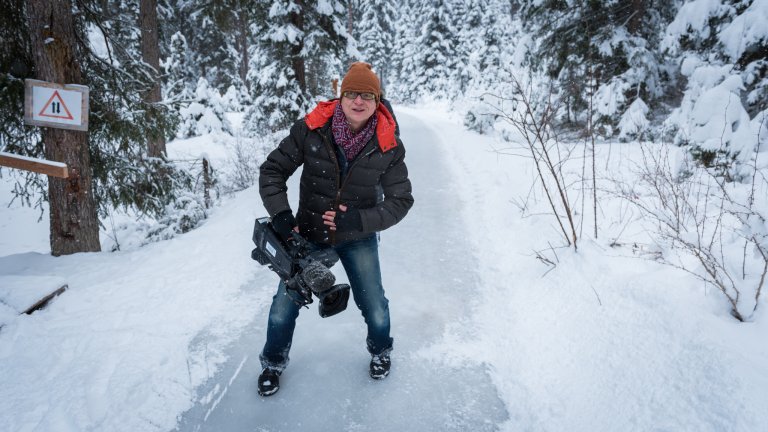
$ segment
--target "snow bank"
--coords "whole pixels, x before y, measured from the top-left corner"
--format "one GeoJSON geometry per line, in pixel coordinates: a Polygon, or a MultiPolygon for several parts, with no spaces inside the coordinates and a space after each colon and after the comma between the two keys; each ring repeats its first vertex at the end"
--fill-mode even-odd
{"type": "Polygon", "coordinates": [[[195,100],[188,105],[180,109],[181,123],[177,134],[179,138],[184,138],[225,132],[232,133],[232,128],[225,116],[225,105],[232,105],[232,99],[237,96],[228,92],[225,100],[216,89],[210,88],[206,78],[200,78],[198,82],[195,94],[195,100]]]}
{"type": "MultiPolygon", "coordinates": [[[[514,144],[464,131],[449,116],[432,109],[405,111],[424,120],[442,140],[452,165],[452,175],[459,180],[455,192],[463,203],[458,214],[470,231],[484,295],[475,301],[470,323],[463,322],[448,330],[441,340],[423,350],[423,356],[456,365],[486,363],[511,418],[500,430],[555,430],[598,431],[662,429],[686,431],[719,430],[751,431],[768,421],[761,402],[767,398],[768,370],[765,344],[756,342],[766,330],[764,299],[761,313],[752,324],[739,324],[728,314],[728,306],[719,292],[696,281],[684,272],[640,258],[653,252],[649,237],[636,220],[638,215],[619,201],[600,194],[599,240],[590,240],[592,210],[583,215],[578,201],[574,206],[585,223],[578,253],[560,246],[561,234],[537,187],[535,170],[514,144]],[[545,266],[537,255],[549,260],[555,265],[545,266]]],[[[632,182],[631,167],[641,159],[638,145],[604,145],[598,147],[598,178],[623,178],[632,182]]],[[[567,177],[580,173],[582,161],[576,157],[563,167],[567,177]]]]}
{"type": "Polygon", "coordinates": [[[720,84],[704,92],[695,103],[690,113],[690,140],[703,149],[710,150],[728,149],[734,155],[739,154],[743,161],[751,157],[756,144],[756,136],[752,134],[749,115],[741,104],[739,93],[743,86],[740,76],[730,76],[720,84]]]}
{"type": "Polygon", "coordinates": [[[647,130],[649,125],[649,121],[647,117],[649,110],[648,106],[644,103],[642,99],[637,98],[629,107],[621,118],[618,125],[619,131],[619,139],[623,141],[639,138],[643,132],[647,130]]]}
{"type": "MultiPolygon", "coordinates": [[[[160,431],[174,428],[178,414],[192,406],[197,387],[209,378],[224,359],[221,353],[226,345],[263,305],[265,285],[248,283],[258,274],[250,258],[250,228],[260,206],[256,193],[247,190],[238,199],[228,200],[215,211],[205,227],[174,239],[127,252],[79,254],[57,258],[36,253],[16,253],[0,258],[0,274],[33,277],[48,275],[66,280],[70,289],[43,310],[33,314],[15,317],[0,330],[0,369],[13,372],[0,375],[0,410],[8,431],[80,431],[99,430],[122,431],[160,431]]],[[[35,224],[24,225],[36,232],[35,224]]]]}
{"type": "Polygon", "coordinates": [[[768,20],[768,2],[764,1],[755,0],[743,13],[736,17],[718,33],[718,38],[725,48],[725,51],[733,62],[737,61],[748,48],[755,44],[768,40],[768,26],[765,25],[768,20]]]}

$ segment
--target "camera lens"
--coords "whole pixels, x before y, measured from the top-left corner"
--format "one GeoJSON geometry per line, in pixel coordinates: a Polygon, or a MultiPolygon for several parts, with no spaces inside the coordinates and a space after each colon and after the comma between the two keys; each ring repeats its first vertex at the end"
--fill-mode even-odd
{"type": "Polygon", "coordinates": [[[327,304],[332,304],[336,302],[339,296],[341,291],[336,291],[330,293],[323,298],[323,303],[329,305],[327,304]]]}

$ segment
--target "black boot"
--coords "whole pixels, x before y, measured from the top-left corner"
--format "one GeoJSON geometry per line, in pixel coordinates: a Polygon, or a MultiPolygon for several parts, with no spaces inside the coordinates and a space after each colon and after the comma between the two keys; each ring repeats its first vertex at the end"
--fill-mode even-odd
{"type": "Polygon", "coordinates": [[[275,394],[279,389],[279,380],[280,372],[276,370],[268,368],[265,368],[260,375],[258,379],[258,393],[262,396],[269,396],[275,394]]]}
{"type": "Polygon", "coordinates": [[[390,358],[388,353],[378,355],[373,355],[370,364],[370,374],[371,378],[379,380],[386,378],[390,372],[391,362],[390,358]]]}

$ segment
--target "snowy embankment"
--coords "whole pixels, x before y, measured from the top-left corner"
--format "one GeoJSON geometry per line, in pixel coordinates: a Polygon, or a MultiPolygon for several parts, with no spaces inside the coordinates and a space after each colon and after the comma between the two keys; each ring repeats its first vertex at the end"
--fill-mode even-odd
{"type": "MultiPolygon", "coordinates": [[[[174,239],[138,248],[54,258],[47,255],[47,217],[38,225],[34,212],[14,207],[1,209],[0,275],[58,276],[66,280],[70,289],[43,311],[13,319],[0,332],[0,416],[9,431],[162,431],[174,428],[224,430],[223,424],[258,430],[393,430],[476,430],[607,431],[628,430],[753,431],[768,425],[768,357],[765,300],[751,323],[737,324],[720,294],[679,271],[639,258],[628,247],[610,248],[608,243],[648,242],[626,206],[607,197],[601,197],[598,240],[588,240],[592,225],[586,223],[578,251],[551,248],[560,238],[552,215],[519,212],[535,180],[529,159],[493,152],[510,144],[464,131],[460,123],[438,107],[415,109],[395,107],[407,128],[403,132],[417,205],[403,223],[381,235],[384,278],[392,309],[395,344],[393,375],[380,384],[365,377],[366,357],[361,341],[362,319],[352,309],[333,321],[319,320],[314,309],[302,313],[284,389],[267,401],[257,397],[253,383],[269,300],[274,289],[275,275],[254,265],[248,256],[253,219],[264,212],[254,187],[224,199],[200,228],[174,239]],[[535,258],[537,250],[557,265],[552,269],[535,258]],[[249,345],[233,344],[247,334],[249,345]]],[[[631,144],[599,148],[598,165],[623,173],[638,153],[631,144]]],[[[173,143],[178,154],[195,158],[203,151],[225,164],[225,152],[204,137],[173,143]]],[[[8,184],[1,181],[3,198],[10,195],[8,184]]]]}
{"type": "Polygon", "coordinates": [[[189,407],[196,387],[206,380],[210,369],[223,359],[219,355],[228,338],[232,338],[264,299],[257,290],[242,290],[244,283],[254,277],[253,265],[248,256],[249,234],[238,228],[252,225],[257,200],[244,194],[220,207],[203,228],[164,243],[153,244],[131,252],[82,254],[57,258],[37,253],[20,253],[0,258],[0,273],[20,275],[56,275],[65,278],[70,288],[46,310],[14,320],[0,331],[0,366],[2,370],[0,408],[7,431],[64,431],[103,430],[120,431],[165,430],[174,427],[178,413],[189,407]],[[209,335],[203,343],[195,344],[201,333],[209,335]]]}
{"type": "MultiPolygon", "coordinates": [[[[0,275],[31,276],[56,276],[66,281],[70,288],[46,309],[29,316],[21,315],[0,329],[0,416],[7,431],[121,431],[168,430],[174,428],[179,414],[190,407],[198,388],[225,358],[221,355],[225,346],[262,306],[267,294],[257,288],[267,285],[252,282],[269,274],[256,272],[249,256],[251,229],[255,217],[263,212],[256,190],[251,189],[224,200],[199,229],[173,239],[137,248],[130,227],[114,232],[109,228],[101,234],[103,247],[110,248],[117,234],[124,251],[80,254],[55,258],[49,255],[47,214],[36,224],[38,214],[26,208],[3,208],[3,233],[0,242],[0,275]]],[[[3,178],[2,197],[10,198],[10,185],[3,178]]],[[[199,138],[192,145],[212,141],[199,138]]]]}
{"type": "MultiPolygon", "coordinates": [[[[584,234],[577,254],[570,249],[549,249],[563,243],[555,221],[550,214],[521,216],[520,203],[531,197],[535,171],[526,149],[461,130],[458,119],[448,119],[440,110],[400,110],[419,116],[439,137],[455,168],[457,208],[470,231],[483,292],[476,304],[472,332],[459,328],[431,351],[434,357],[453,359],[456,364],[480,361],[487,363],[510,417],[503,430],[548,430],[607,431],[630,430],[749,431],[762,429],[768,422],[768,361],[766,302],[764,298],[752,323],[739,323],[730,316],[728,305],[720,292],[699,282],[686,273],[637,257],[630,247],[610,248],[612,241],[626,245],[649,242],[625,204],[600,194],[598,241],[589,238],[592,231],[590,203],[586,207],[584,234]],[[553,270],[535,258],[537,252],[557,264],[553,270]]],[[[597,152],[598,179],[624,177],[641,157],[637,144],[600,145],[597,152]]],[[[545,198],[540,191],[536,193],[539,208],[544,208],[545,198]]],[[[571,168],[580,173],[582,163],[579,159],[571,168]]]]}

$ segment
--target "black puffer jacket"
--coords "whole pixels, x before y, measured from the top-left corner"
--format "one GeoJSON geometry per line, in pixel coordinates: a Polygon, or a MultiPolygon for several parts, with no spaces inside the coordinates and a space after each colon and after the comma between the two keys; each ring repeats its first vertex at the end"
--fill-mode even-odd
{"type": "Polygon", "coordinates": [[[311,241],[331,244],[361,238],[394,225],[404,217],[413,204],[412,191],[404,158],[405,150],[402,143],[394,134],[395,122],[387,109],[381,105],[377,108],[378,123],[376,133],[354,160],[350,162],[347,175],[343,178],[330,127],[333,111],[339,101],[321,102],[306,118],[295,123],[287,136],[260,167],[260,194],[270,217],[291,208],[288,202],[286,180],[303,164],[300,188],[299,208],[296,216],[301,234],[311,241]],[[337,232],[329,230],[323,223],[322,216],[328,210],[337,210],[340,204],[359,210],[364,231],[348,232],[337,232]]]}

